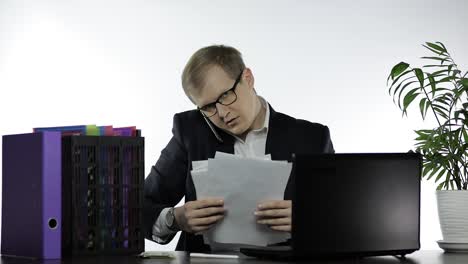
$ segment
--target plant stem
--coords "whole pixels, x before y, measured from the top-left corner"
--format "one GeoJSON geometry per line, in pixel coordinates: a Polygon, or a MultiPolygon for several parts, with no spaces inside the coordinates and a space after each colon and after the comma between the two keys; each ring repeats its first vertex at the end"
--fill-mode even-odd
{"type": "MultiPolygon", "coordinates": [[[[460,163],[463,167],[465,172],[463,178],[462,175],[459,175],[459,180],[460,178],[463,182],[463,187],[461,188],[465,189],[467,188],[468,176],[467,170],[466,157],[465,153],[463,154],[464,160],[465,161],[460,163]]],[[[458,66],[454,60],[449,52],[447,50],[447,56],[453,63],[454,67],[456,71],[456,75],[458,75],[460,79],[465,78],[465,77],[468,73],[467,71],[464,76],[461,75],[461,71],[458,68],[458,66]]],[[[449,118],[451,118],[451,111],[452,109],[460,99],[456,97],[452,103],[450,107],[449,114],[449,118]]],[[[464,128],[464,124],[462,124],[460,129],[461,129],[458,142],[461,142],[462,133],[464,128]]],[[[454,80],[451,80],[452,84],[454,85],[455,89],[458,89],[457,82],[454,82],[454,80]]],[[[461,174],[460,170],[456,171],[459,172],[456,174],[461,174]]],[[[468,91],[465,91],[467,94],[468,96],[468,91]]],[[[451,129],[451,126],[449,126],[449,129],[451,129]]],[[[456,161],[456,164],[458,164],[458,161],[456,161]]]]}
{"type": "MultiPolygon", "coordinates": [[[[432,100],[430,99],[428,94],[422,85],[420,88],[424,93],[427,99],[430,104],[431,109],[439,125],[439,132],[442,136],[442,125],[437,115],[433,106],[432,100]]],[[[453,173],[454,168],[450,168],[453,166],[453,167],[457,165],[452,164],[449,162],[450,165],[448,170],[454,180],[458,178],[453,173]]],[[[452,142],[449,142],[448,147],[449,154],[455,155],[452,151],[450,144],[452,142]]],[[[459,183],[456,182],[458,188],[459,183]]],[[[410,68],[412,69],[411,66],[410,68]]],[[[450,119],[450,116],[449,117],[450,119]]],[[[448,189],[448,186],[447,187],[448,189]]]]}

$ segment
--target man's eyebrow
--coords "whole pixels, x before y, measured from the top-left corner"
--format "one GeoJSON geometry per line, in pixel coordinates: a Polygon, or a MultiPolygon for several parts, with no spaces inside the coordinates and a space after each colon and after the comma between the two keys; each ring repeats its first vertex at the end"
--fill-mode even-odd
{"type": "MultiPolygon", "coordinates": [[[[216,102],[217,101],[212,100],[214,101],[208,101],[208,102],[201,105],[201,107],[204,107],[212,104],[216,102]]],[[[214,99],[216,100],[219,98],[214,99]]]]}
{"type": "Polygon", "coordinates": [[[205,106],[215,103],[216,103],[219,98],[225,93],[233,88],[234,87],[228,87],[227,89],[226,87],[224,91],[223,89],[223,92],[218,95],[214,100],[208,101],[209,103],[202,104],[202,107],[205,106]]]}
{"type": "Polygon", "coordinates": [[[215,98],[215,99],[208,101],[209,102],[203,105],[204,106],[209,105],[217,102],[217,101],[222,95],[228,91],[227,89],[226,91],[224,91],[215,98]]]}

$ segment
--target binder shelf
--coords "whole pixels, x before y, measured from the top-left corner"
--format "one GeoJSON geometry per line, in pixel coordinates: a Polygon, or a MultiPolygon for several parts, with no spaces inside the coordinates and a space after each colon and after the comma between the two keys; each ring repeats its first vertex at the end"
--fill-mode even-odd
{"type": "Polygon", "coordinates": [[[89,136],[64,136],[62,140],[62,160],[63,190],[62,201],[64,206],[62,211],[63,223],[62,236],[64,255],[108,255],[141,253],[144,249],[144,235],[142,231],[142,214],[144,175],[144,137],[89,136]]]}

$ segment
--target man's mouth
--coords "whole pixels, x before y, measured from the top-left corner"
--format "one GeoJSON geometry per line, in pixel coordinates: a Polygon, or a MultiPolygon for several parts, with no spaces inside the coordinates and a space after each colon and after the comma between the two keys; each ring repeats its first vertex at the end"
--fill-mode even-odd
{"type": "Polygon", "coordinates": [[[227,123],[226,121],[226,125],[230,126],[233,122],[234,121],[239,117],[235,117],[237,118],[230,119],[227,123]]]}

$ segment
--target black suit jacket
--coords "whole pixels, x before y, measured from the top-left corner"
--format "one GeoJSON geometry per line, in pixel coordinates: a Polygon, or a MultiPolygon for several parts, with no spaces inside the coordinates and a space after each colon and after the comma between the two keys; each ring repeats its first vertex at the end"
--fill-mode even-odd
{"type": "MultiPolygon", "coordinates": [[[[157,162],[152,168],[150,173],[145,180],[143,217],[145,237],[152,240],[152,227],[163,208],[175,206],[185,194],[185,202],[196,200],[196,195],[191,173],[192,161],[205,160],[214,157],[216,151],[234,153],[234,146],[235,138],[221,130],[216,128],[223,141],[218,141],[199,111],[193,110],[175,114],[172,131],[173,135],[167,146],[163,149],[157,162]]],[[[297,119],[275,111],[270,107],[270,117],[266,145],[265,154],[271,154],[272,160],[291,160],[293,153],[333,153],[334,151],[328,127],[319,124],[297,119]]],[[[182,232],[176,250],[181,250],[193,252],[210,252],[210,247],[204,244],[202,235],[198,235],[182,232]]],[[[294,181],[290,177],[284,193],[285,200],[291,200],[294,181]]]]}

